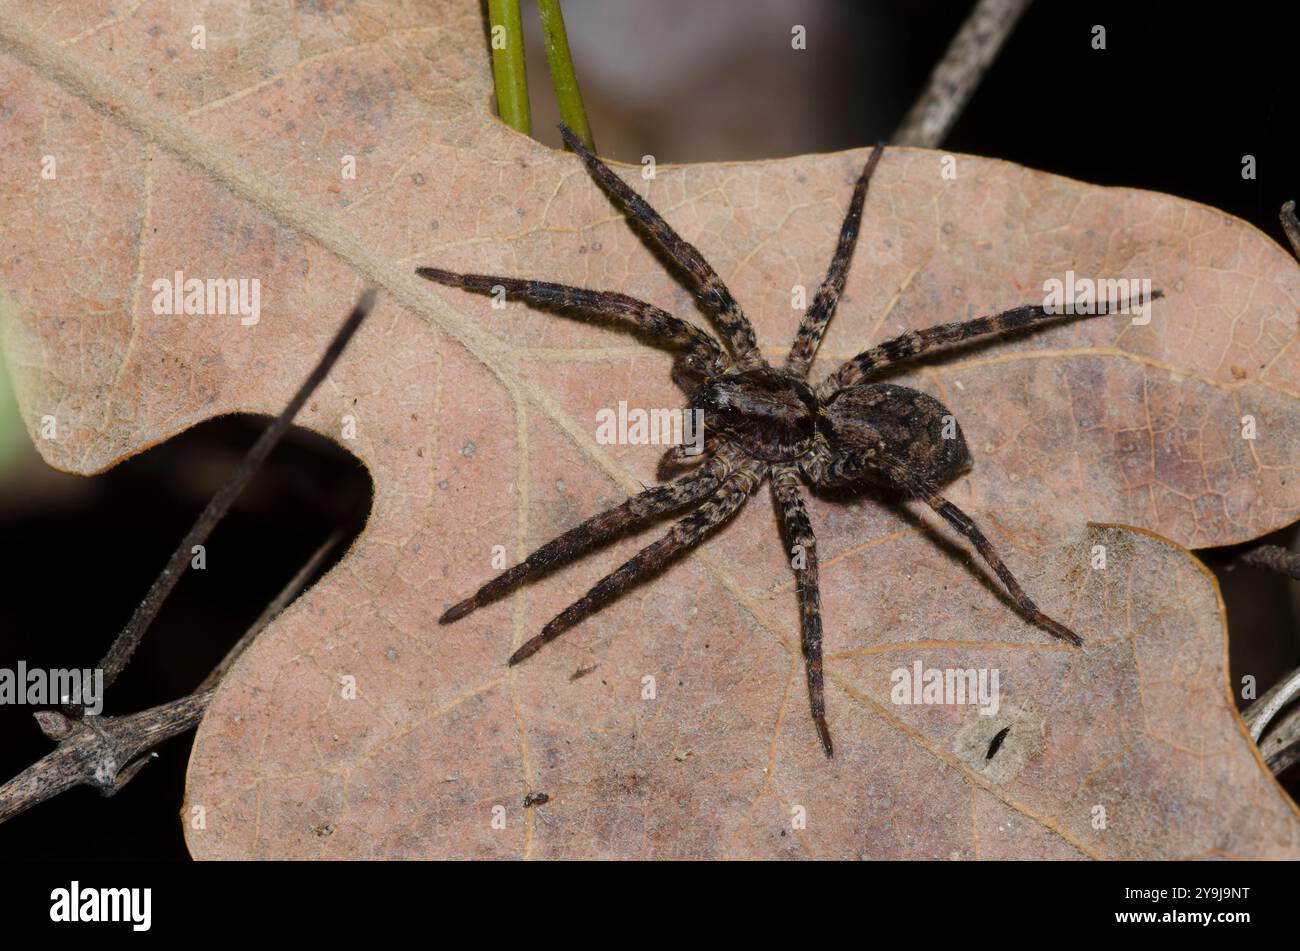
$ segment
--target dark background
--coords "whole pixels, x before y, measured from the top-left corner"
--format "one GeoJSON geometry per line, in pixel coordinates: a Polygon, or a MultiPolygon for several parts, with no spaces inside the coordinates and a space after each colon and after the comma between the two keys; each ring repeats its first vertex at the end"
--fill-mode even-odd
{"type": "MultiPolygon", "coordinates": [[[[944,145],[947,150],[996,157],[1090,182],[1146,188],[1189,198],[1237,215],[1283,241],[1276,213],[1284,199],[1300,197],[1294,3],[1118,3],[1041,0],[1029,10],[944,145]],[[1242,155],[1256,156],[1257,179],[1241,179],[1242,155]],[[1091,49],[1093,24],[1106,26],[1106,51],[1091,49]]],[[[763,0],[565,0],[569,36],[600,154],[635,163],[648,152],[664,162],[755,159],[858,147],[890,137],[972,4],[934,0],[879,2],[763,0]],[[792,25],[807,26],[808,49],[790,49],[792,25]]],[[[100,657],[193,519],[265,421],[235,416],[205,424],[92,480],[56,473],[41,463],[25,437],[0,456],[0,533],[4,584],[0,607],[0,666],[85,667],[100,657]]],[[[187,574],[109,698],[106,713],[127,713],[189,693],[335,527],[359,532],[369,506],[370,478],[352,456],[325,440],[299,432],[285,442],[209,543],[209,571],[187,574]]],[[[0,858],[186,858],[179,816],[190,735],[170,741],[122,794],[109,800],[79,788],[0,826],[0,858]]],[[[1300,662],[1299,584],[1253,569],[1228,570],[1234,549],[1200,552],[1218,574],[1228,603],[1234,676],[1252,672],[1263,689],[1300,662]]],[[[0,776],[10,777],[51,749],[24,707],[0,707],[0,776]]],[[[525,0],[535,135],[550,145],[560,145],[534,3],[525,0]]],[[[1294,528],[1265,540],[1294,547],[1294,528]]],[[[1300,787],[1295,768],[1288,778],[1293,795],[1300,787]]],[[[0,404],[13,399],[0,382],[0,404]]]]}

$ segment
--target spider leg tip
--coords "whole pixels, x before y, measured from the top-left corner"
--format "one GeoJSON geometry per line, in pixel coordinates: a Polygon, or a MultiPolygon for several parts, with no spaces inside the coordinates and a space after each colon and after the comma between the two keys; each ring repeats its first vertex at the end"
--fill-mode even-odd
{"type": "Polygon", "coordinates": [[[1065,626],[1045,615],[1044,614],[1040,620],[1042,624],[1053,635],[1077,647],[1081,647],[1084,643],[1082,638],[1077,634],[1065,626]]]}
{"type": "Polygon", "coordinates": [[[459,276],[451,272],[441,269],[425,266],[417,267],[415,273],[419,276],[429,280],[441,283],[457,283],[459,276]]]}
{"type": "Polygon", "coordinates": [[[512,667],[517,665],[537,651],[541,645],[535,642],[535,640],[530,640],[521,645],[510,657],[507,662],[507,666],[512,667]]]}
{"type": "Polygon", "coordinates": [[[825,718],[821,716],[815,716],[814,719],[823,747],[825,754],[828,759],[832,759],[834,755],[833,750],[833,745],[828,727],[825,718]]]}
{"type": "Polygon", "coordinates": [[[1057,624],[1056,626],[1059,630],[1061,637],[1074,646],[1081,647],[1084,642],[1081,636],[1063,625],[1057,624]]]}
{"type": "Polygon", "coordinates": [[[446,609],[442,615],[438,618],[438,623],[442,625],[449,624],[462,618],[472,612],[478,605],[471,599],[457,603],[446,609]]]}
{"type": "Polygon", "coordinates": [[[569,126],[565,122],[560,122],[558,126],[561,136],[564,141],[569,148],[583,156],[588,155],[588,150],[579,138],[569,126]]]}

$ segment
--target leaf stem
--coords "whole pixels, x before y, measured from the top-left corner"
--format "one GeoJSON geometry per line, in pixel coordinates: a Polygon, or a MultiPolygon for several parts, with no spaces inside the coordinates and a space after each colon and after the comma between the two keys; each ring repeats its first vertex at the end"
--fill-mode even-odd
{"type": "Polygon", "coordinates": [[[519,0],[489,0],[490,41],[495,87],[500,118],[512,128],[526,135],[531,135],[531,122],[521,15],[519,0]]]}
{"type": "Polygon", "coordinates": [[[595,147],[569,46],[560,0],[538,0],[538,11],[544,35],[546,53],[556,97],[563,122],[569,126],[588,149],[594,153],[595,147]]]}

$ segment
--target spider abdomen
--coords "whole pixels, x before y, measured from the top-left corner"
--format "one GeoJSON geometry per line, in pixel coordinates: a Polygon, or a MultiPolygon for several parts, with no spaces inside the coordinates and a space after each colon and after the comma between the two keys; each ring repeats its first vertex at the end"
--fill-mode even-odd
{"type": "Polygon", "coordinates": [[[879,461],[868,467],[866,479],[896,485],[889,473],[889,460],[897,460],[909,471],[935,485],[945,484],[971,467],[972,458],[957,419],[938,399],[921,391],[893,384],[879,383],[849,387],[834,393],[826,407],[827,436],[832,453],[840,457],[867,454],[879,461]]]}

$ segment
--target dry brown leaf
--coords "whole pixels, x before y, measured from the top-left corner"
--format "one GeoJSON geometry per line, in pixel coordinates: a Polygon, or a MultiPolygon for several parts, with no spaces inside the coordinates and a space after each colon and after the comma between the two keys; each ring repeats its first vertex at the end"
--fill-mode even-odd
{"type": "MultiPolygon", "coordinates": [[[[224,683],[196,741],[184,813],[197,856],[523,855],[1296,855],[1296,811],[1268,776],[1231,709],[1216,591],[1185,553],[1159,539],[1086,521],[1130,522],[1194,547],[1243,541],[1293,521],[1300,507],[1296,264],[1260,232],[1217,211],[1159,194],[1093,187],[997,161],[959,155],[957,180],[942,180],[938,152],[891,149],[876,174],[849,284],[814,373],[898,331],[1035,301],[1050,276],[1145,276],[1167,293],[1147,327],[1103,317],[965,351],[900,378],[941,396],[959,417],[978,461],[946,494],[985,523],[1031,594],[1088,640],[1084,651],[1066,650],[1020,620],[930,517],[877,505],[812,503],[820,540],[836,760],[825,762],[808,719],[791,582],[765,492],[701,552],[508,673],[509,650],[642,541],[632,538],[450,628],[434,624],[441,608],[488,578],[493,544],[515,556],[654,478],[657,447],[596,445],[594,411],[615,405],[678,406],[668,356],[609,329],[431,287],[413,275],[418,264],[531,276],[624,291],[701,321],[689,293],[674,281],[572,159],[509,131],[489,115],[490,79],[477,4],[357,2],[338,9],[225,5],[206,13],[207,50],[191,49],[192,16],[178,6],[0,5],[0,201],[7,237],[3,342],[29,428],[55,415],[59,438],[36,441],[52,465],[90,474],[215,414],[278,411],[365,282],[387,290],[377,311],[299,422],[338,439],[343,415],[357,419],[356,452],[376,481],[372,519],[345,561],[265,632],[224,683]],[[1003,719],[965,707],[899,707],[889,702],[890,671],[914,663],[1000,669],[1003,719]],[[260,278],[262,318],[154,316],[150,283],[179,269],[191,276],[260,278]],[[980,759],[1001,727],[1012,727],[993,759],[980,759]],[[1092,545],[1108,546],[1108,568],[1090,568],[1092,545]],[[356,156],[357,180],[340,180],[342,156],[356,156]],[[43,155],[57,157],[57,179],[39,177],[43,155]],[[359,699],[342,699],[340,678],[356,677],[359,699]],[[655,676],[658,700],[640,700],[644,676],[655,676]],[[1242,416],[1256,418],[1257,439],[1242,439],[1242,416]],[[530,790],[550,801],[523,809],[530,790]]],[[[706,255],[750,311],[768,354],[783,354],[797,322],[790,287],[819,282],[864,151],[774,161],[671,168],[632,182],[706,255]]]]}

